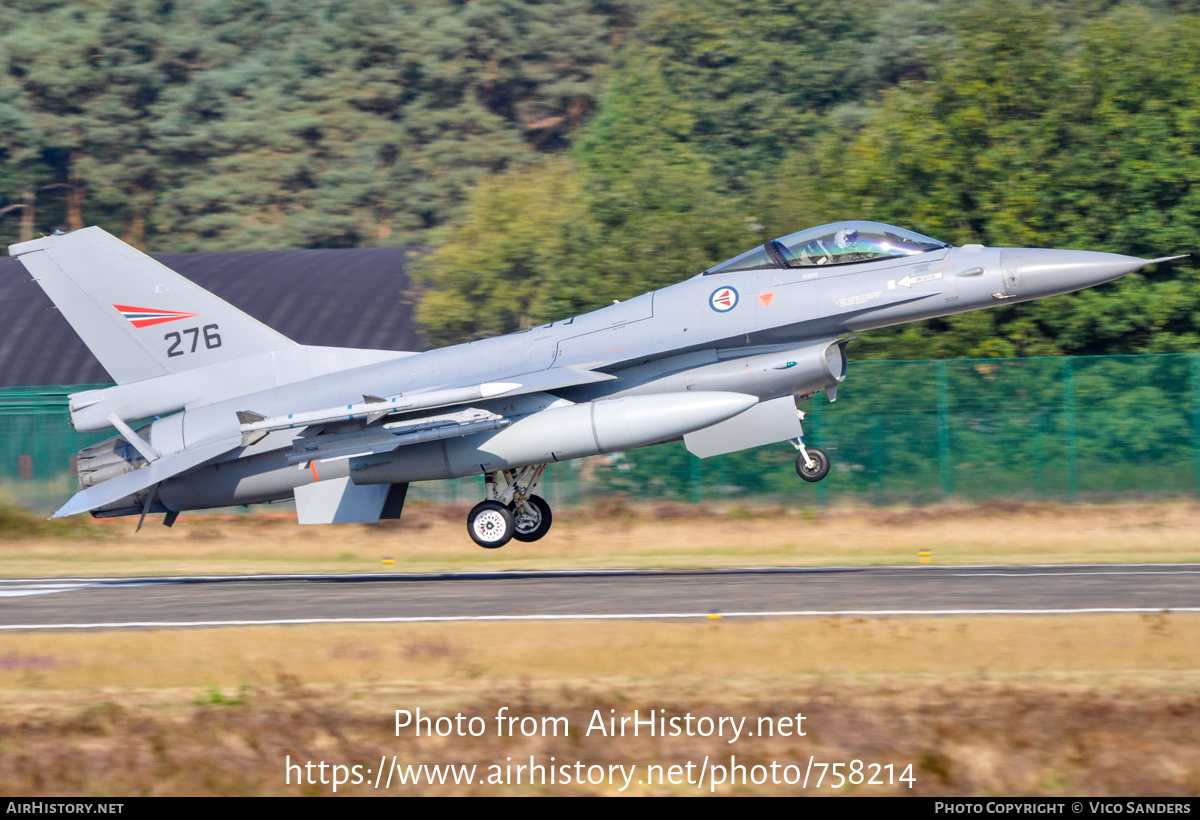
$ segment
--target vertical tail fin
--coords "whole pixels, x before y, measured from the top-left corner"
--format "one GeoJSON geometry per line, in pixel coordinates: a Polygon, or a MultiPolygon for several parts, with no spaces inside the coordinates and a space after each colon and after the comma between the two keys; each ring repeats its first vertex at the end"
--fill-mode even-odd
{"type": "Polygon", "coordinates": [[[64,234],[49,236],[9,246],[9,254],[22,263],[118,385],[294,346],[294,342],[99,228],[91,227],[64,234]]]}

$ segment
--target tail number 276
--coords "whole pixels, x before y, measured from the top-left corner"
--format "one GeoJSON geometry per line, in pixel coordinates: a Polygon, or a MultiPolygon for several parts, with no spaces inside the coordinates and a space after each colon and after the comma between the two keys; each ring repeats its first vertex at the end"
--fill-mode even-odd
{"type": "Polygon", "coordinates": [[[221,338],[218,332],[218,324],[211,324],[198,328],[188,328],[181,331],[173,331],[164,335],[164,340],[172,342],[167,351],[168,357],[182,356],[186,353],[196,353],[202,335],[205,347],[209,349],[221,347],[221,338]],[[191,336],[185,340],[184,336],[191,336]]]}

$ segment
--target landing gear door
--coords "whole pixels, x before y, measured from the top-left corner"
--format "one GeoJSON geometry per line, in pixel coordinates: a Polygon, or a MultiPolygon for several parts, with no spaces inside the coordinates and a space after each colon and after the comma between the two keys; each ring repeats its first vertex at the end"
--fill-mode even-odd
{"type": "Polygon", "coordinates": [[[731,453],[750,448],[772,444],[800,437],[802,429],[793,395],[782,397],[757,404],[740,414],[723,422],[684,435],[685,446],[694,455],[703,458],[731,453]]]}

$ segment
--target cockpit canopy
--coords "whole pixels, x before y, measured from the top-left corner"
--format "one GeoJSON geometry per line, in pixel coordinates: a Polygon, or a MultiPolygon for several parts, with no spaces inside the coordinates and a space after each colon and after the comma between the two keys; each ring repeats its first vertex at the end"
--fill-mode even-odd
{"type": "Polygon", "coordinates": [[[894,226],[868,221],[847,221],[807,229],[766,243],[705,271],[705,275],[739,271],[848,264],[915,255],[949,247],[940,241],[894,226]]]}

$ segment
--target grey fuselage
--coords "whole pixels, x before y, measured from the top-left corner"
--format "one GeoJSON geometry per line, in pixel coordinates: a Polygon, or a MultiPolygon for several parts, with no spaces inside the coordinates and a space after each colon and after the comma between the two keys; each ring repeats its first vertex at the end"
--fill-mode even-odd
{"type": "MultiPolygon", "coordinates": [[[[543,451],[532,445],[565,405],[692,390],[741,392],[765,401],[792,394],[801,399],[838,384],[817,373],[812,351],[824,349],[841,335],[1073,291],[1116,278],[1145,264],[1144,260],[1104,253],[965,246],[900,257],[847,264],[703,274],[594,312],[504,336],[439,349],[301,381],[202,406],[154,422],[150,443],[176,450],[238,433],[237,410],[275,416],[359,402],[364,395],[391,396],[449,385],[499,381],[554,368],[572,367],[611,374],[614,379],[544,392],[475,401],[472,406],[501,414],[512,423],[507,429],[412,445],[384,454],[295,466],[284,461],[299,430],[276,431],[252,446],[236,449],[212,463],[162,482],[156,503],[174,511],[289,499],[295,488],[311,482],[350,475],[355,483],[391,483],[452,478],[623,448],[629,441],[611,437],[607,447],[595,437],[543,451]],[[784,369],[772,362],[804,354],[815,366],[784,369]]],[[[136,503],[127,500],[96,510],[101,515],[127,514],[136,503]]]]}

